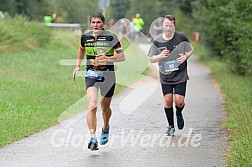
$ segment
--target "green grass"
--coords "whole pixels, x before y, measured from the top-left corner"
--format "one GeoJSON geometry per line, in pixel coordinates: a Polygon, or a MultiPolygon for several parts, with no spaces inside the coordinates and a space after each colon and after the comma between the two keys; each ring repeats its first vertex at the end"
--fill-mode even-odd
{"type": "MultiPolygon", "coordinates": [[[[2,146],[37,132],[48,127],[58,123],[59,116],[64,112],[69,116],[81,111],[87,107],[85,95],[85,90],[84,79],[78,76],[75,82],[72,79],[72,72],[75,67],[74,65],[68,66],[59,65],[60,60],[65,59],[75,59],[79,45],[80,37],[74,36],[72,31],[60,29],[52,29],[49,42],[40,49],[36,44],[34,47],[12,48],[5,39],[1,38],[3,44],[7,44],[0,54],[0,129],[1,133],[0,138],[0,146],[2,146]]],[[[126,56],[126,61],[117,63],[117,80],[118,84],[115,91],[118,92],[140,78],[142,73],[147,67],[147,58],[134,46],[130,45],[125,41],[123,41],[123,46],[130,46],[125,50],[126,56]]],[[[81,70],[85,70],[85,66],[83,65],[81,70]]]]}
{"type": "Polygon", "coordinates": [[[247,167],[252,166],[252,127],[251,129],[252,121],[252,77],[242,77],[230,72],[228,67],[226,63],[216,59],[210,58],[211,56],[203,45],[196,45],[195,48],[196,53],[201,57],[201,55],[204,61],[210,66],[211,70],[211,74],[213,77],[219,84],[221,88],[221,91],[224,95],[224,103],[227,114],[227,118],[222,126],[230,131],[230,146],[227,152],[228,161],[227,166],[234,167],[247,167]]]}
{"type": "Polygon", "coordinates": [[[23,16],[16,15],[13,19],[7,14],[6,13],[4,19],[0,19],[0,52],[19,51],[23,51],[28,50],[35,49],[39,47],[43,47],[48,44],[48,42],[50,39],[52,34],[48,30],[45,26],[41,26],[41,24],[36,22],[31,22],[26,18],[23,16]]]}
{"type": "Polygon", "coordinates": [[[58,61],[62,58],[67,58],[74,53],[74,49],[68,49],[52,48],[50,49],[41,49],[33,52],[15,53],[6,53],[0,55],[0,73],[1,77],[0,84],[0,110],[1,122],[0,128],[1,132],[0,141],[0,145],[3,145],[29,135],[41,129],[43,129],[56,123],[56,119],[62,111],[84,95],[84,89],[79,89],[83,86],[81,82],[77,83],[73,83],[71,76],[72,68],[61,66],[58,61]]]}

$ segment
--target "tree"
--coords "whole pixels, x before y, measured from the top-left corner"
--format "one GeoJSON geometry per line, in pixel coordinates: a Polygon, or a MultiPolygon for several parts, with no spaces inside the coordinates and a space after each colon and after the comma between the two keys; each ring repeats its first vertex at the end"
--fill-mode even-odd
{"type": "Polygon", "coordinates": [[[192,5],[191,5],[193,1],[196,1],[194,0],[177,0],[176,3],[176,4],[178,7],[186,16],[191,17],[192,15],[192,5]]]}
{"type": "Polygon", "coordinates": [[[115,0],[111,0],[111,4],[109,8],[111,8],[108,10],[111,10],[110,16],[107,17],[112,18],[115,20],[118,20],[122,18],[125,18],[126,16],[126,14],[129,8],[131,7],[130,0],[121,0],[119,1],[115,0]]]}
{"type": "Polygon", "coordinates": [[[146,0],[138,1],[134,0],[130,0],[130,3],[131,7],[127,12],[126,14],[127,18],[130,18],[135,16],[135,14],[139,13],[143,19],[145,23],[145,24],[143,28],[143,33],[145,33],[145,35],[148,31],[152,22],[160,16],[159,13],[159,6],[160,6],[158,1],[154,3],[156,4],[154,6],[153,1],[146,0]]]}
{"type": "Polygon", "coordinates": [[[245,1],[235,0],[224,0],[220,1],[210,0],[194,0],[196,1],[192,4],[193,8],[193,17],[197,22],[198,27],[204,36],[204,40],[211,51],[213,55],[220,57],[227,62],[228,61],[232,71],[235,71],[243,75],[252,75],[252,58],[250,49],[252,43],[251,36],[252,32],[251,27],[252,26],[251,21],[252,17],[250,13],[251,13],[252,9],[252,0],[245,1]]]}
{"type": "Polygon", "coordinates": [[[155,5],[158,5],[159,10],[158,14],[160,15],[158,16],[165,16],[165,15],[174,13],[174,11],[177,7],[176,4],[176,0],[158,0],[158,3],[155,5]]]}

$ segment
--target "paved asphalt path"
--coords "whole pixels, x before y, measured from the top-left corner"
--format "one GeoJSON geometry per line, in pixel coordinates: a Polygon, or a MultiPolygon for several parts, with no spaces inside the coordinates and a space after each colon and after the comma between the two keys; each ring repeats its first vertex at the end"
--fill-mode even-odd
{"type": "MultiPolygon", "coordinates": [[[[137,166],[144,167],[203,167],[225,166],[225,150],[228,145],[225,141],[228,133],[220,127],[224,118],[224,113],[221,96],[219,90],[214,81],[210,78],[208,68],[199,63],[196,56],[192,56],[189,60],[189,73],[190,79],[188,83],[185,109],[183,110],[185,121],[185,128],[181,130],[176,129],[174,137],[168,137],[164,135],[167,125],[165,114],[163,110],[163,100],[160,87],[158,80],[149,77],[145,77],[122,92],[113,99],[112,106],[113,113],[110,125],[111,129],[110,134],[110,140],[108,144],[104,146],[99,146],[99,151],[89,151],[87,148],[88,136],[88,132],[86,124],[86,110],[69,120],[6,146],[0,149],[0,167],[47,167],[51,166],[68,167],[133,167],[137,166]]],[[[100,133],[102,125],[101,109],[97,112],[98,120],[98,134],[100,133]]],[[[144,51],[148,50],[149,45],[139,45],[144,51]]]]}

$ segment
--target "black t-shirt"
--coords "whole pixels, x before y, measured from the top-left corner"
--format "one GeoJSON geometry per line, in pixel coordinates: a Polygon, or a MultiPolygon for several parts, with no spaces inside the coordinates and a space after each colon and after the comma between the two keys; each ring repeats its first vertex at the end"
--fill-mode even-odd
{"type": "Polygon", "coordinates": [[[164,69],[164,62],[174,60],[179,57],[179,53],[185,54],[183,53],[188,52],[193,49],[192,48],[187,37],[182,33],[180,32],[176,32],[171,40],[165,40],[162,36],[162,34],[161,34],[155,38],[148,53],[148,56],[152,56],[160,54],[163,49],[166,48],[171,51],[170,52],[169,56],[166,57],[168,58],[163,59],[158,62],[159,68],[160,78],[160,82],[163,84],[175,84],[187,81],[189,78],[187,72],[187,61],[183,62],[185,63],[180,64],[178,70],[171,72],[165,72],[164,69]]]}

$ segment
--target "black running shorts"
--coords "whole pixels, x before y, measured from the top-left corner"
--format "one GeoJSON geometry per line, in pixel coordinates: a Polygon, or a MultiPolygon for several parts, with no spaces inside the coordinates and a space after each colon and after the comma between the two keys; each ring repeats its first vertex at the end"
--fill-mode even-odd
{"type": "Polygon", "coordinates": [[[89,78],[85,78],[86,87],[86,91],[89,87],[96,87],[101,90],[100,91],[101,95],[105,97],[112,97],[114,93],[115,87],[116,78],[115,77],[115,72],[113,71],[103,71],[103,77],[102,81],[98,81],[94,79],[89,78]]]}
{"type": "Polygon", "coordinates": [[[162,88],[163,95],[165,95],[171,93],[178,94],[184,96],[185,96],[186,90],[186,88],[187,82],[181,82],[183,83],[175,84],[161,84],[162,88]]]}

